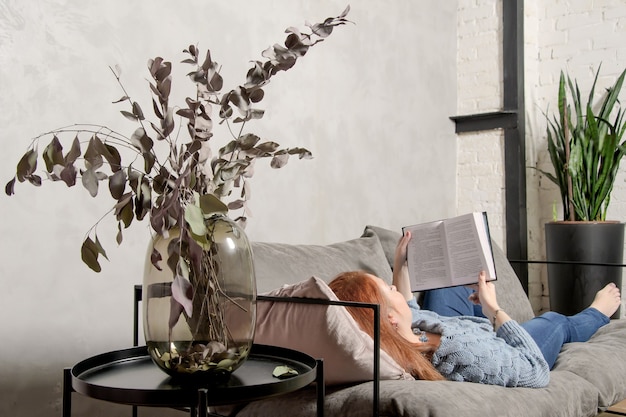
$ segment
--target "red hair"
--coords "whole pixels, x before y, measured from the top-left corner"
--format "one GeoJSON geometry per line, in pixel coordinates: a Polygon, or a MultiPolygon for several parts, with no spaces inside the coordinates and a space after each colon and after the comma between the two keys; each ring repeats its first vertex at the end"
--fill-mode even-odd
{"type": "MultiPolygon", "coordinates": [[[[341,274],[331,281],[329,286],[340,300],[379,304],[381,313],[380,322],[380,338],[381,348],[409,373],[417,379],[430,380],[444,380],[443,376],[437,371],[429,360],[437,347],[429,344],[413,344],[400,335],[387,319],[387,312],[390,307],[375,281],[369,277],[367,273],[360,271],[354,271],[341,274]]],[[[371,309],[352,307],[346,307],[361,329],[372,337],[374,336],[373,313],[371,309]]]]}

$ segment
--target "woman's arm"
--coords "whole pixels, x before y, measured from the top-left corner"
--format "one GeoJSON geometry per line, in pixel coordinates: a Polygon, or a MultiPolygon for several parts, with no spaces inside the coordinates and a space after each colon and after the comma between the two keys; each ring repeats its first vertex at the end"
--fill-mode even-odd
{"type": "Polygon", "coordinates": [[[410,232],[406,231],[397,244],[394,256],[393,279],[393,284],[396,288],[405,298],[408,301],[414,298],[410,286],[407,262],[407,246],[411,236],[410,232]]]}
{"type": "Polygon", "coordinates": [[[494,327],[494,331],[497,331],[501,325],[512,319],[504,310],[500,308],[497,301],[495,285],[491,282],[486,282],[486,275],[484,271],[481,271],[478,278],[478,283],[474,287],[477,291],[470,296],[470,300],[476,304],[480,304],[482,307],[483,314],[489,319],[494,327]]]}
{"type": "Polygon", "coordinates": [[[433,356],[433,363],[439,372],[449,380],[474,382],[512,387],[545,387],[549,382],[550,372],[549,367],[537,345],[527,332],[513,320],[509,320],[501,326],[495,338],[491,332],[486,332],[488,324],[484,320],[481,327],[476,317],[452,317],[445,324],[446,329],[439,348],[433,356]],[[483,329],[477,332],[476,325],[483,329]]]}

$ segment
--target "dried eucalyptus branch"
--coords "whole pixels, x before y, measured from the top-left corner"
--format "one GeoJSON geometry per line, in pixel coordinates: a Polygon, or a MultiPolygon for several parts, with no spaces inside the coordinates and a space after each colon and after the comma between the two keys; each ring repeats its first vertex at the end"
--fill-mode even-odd
{"type": "MultiPolygon", "coordinates": [[[[112,208],[118,226],[117,243],[123,242],[122,231],[130,226],[134,220],[140,221],[148,215],[154,234],[168,237],[170,229],[179,229],[178,248],[166,261],[175,275],[179,257],[189,258],[183,249],[192,252],[199,249],[193,229],[201,229],[203,218],[212,212],[242,211],[235,219],[245,226],[249,194],[247,180],[252,176],[254,161],[268,157],[272,168],[282,168],[292,155],[302,159],[312,158],[311,152],[303,148],[281,148],[276,142],[264,141],[254,133],[246,133],[244,128],[248,122],[263,118],[264,111],[255,106],[264,98],[264,89],[274,75],[290,69],[310,48],[330,35],[335,27],[347,23],[348,6],[339,16],[328,18],[321,23],[306,25],[311,33],[305,33],[295,28],[288,28],[284,45],[277,44],[263,51],[264,61],[255,61],[246,76],[245,84],[222,93],[223,80],[218,63],[213,60],[209,50],[203,57],[196,45],[191,45],[183,51],[186,57],[182,62],[194,67],[187,75],[196,88],[193,97],[186,97],[184,106],[172,106],[169,101],[172,88],[172,64],[159,56],[148,61],[154,121],[148,120],[143,108],[127,92],[121,80],[121,71],[110,68],[124,95],[114,103],[128,105],[120,114],[138,125],[129,137],[101,125],[76,125],[56,129],[35,138],[17,164],[16,174],[5,186],[6,195],[14,195],[16,182],[27,182],[40,187],[43,178],[63,182],[70,188],[80,179],[84,188],[94,197],[99,193],[99,183],[104,182],[115,202],[112,208]],[[233,139],[214,153],[209,145],[215,122],[227,125],[233,139]],[[166,141],[169,150],[165,158],[160,160],[155,150],[155,142],[166,141]],[[62,137],[70,136],[71,143],[68,150],[63,150],[62,137]],[[50,141],[39,155],[39,141],[50,137],[50,141]],[[128,163],[122,160],[122,152],[133,151],[128,163]],[[37,172],[39,159],[45,163],[45,172],[37,172]],[[213,107],[217,110],[217,121],[211,117],[213,107]],[[239,123],[239,129],[232,128],[239,123]]],[[[107,257],[94,228],[84,241],[81,250],[83,261],[97,273],[101,270],[99,256],[107,257]]],[[[160,269],[161,254],[153,253],[152,263],[160,269]]]]}

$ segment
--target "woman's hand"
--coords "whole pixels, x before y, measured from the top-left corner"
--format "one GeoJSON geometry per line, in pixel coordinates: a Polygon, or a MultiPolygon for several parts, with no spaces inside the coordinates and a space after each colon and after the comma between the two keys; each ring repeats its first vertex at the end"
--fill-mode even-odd
{"type": "Polygon", "coordinates": [[[494,330],[506,321],[510,320],[510,318],[499,306],[496,295],[496,289],[494,283],[486,280],[486,275],[484,271],[481,271],[478,278],[478,284],[472,285],[476,292],[470,295],[469,299],[476,304],[480,304],[482,307],[483,313],[494,325],[494,330]]]}
{"type": "Polygon", "coordinates": [[[411,238],[411,234],[407,231],[400,239],[396,247],[394,256],[393,279],[393,284],[401,294],[402,293],[406,300],[412,299],[413,295],[410,288],[410,283],[407,262],[407,245],[411,238]]]}

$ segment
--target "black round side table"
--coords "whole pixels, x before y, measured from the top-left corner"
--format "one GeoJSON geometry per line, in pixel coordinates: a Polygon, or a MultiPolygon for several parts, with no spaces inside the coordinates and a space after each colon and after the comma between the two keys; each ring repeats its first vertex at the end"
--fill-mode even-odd
{"type": "Polygon", "coordinates": [[[71,393],[75,391],[85,396],[110,402],[138,406],[182,408],[189,408],[191,416],[207,417],[209,406],[245,403],[291,392],[301,389],[315,381],[317,390],[317,414],[321,417],[324,412],[324,397],[323,366],[322,362],[295,350],[272,346],[254,344],[248,358],[241,367],[234,371],[226,382],[203,385],[183,385],[159,369],[152,361],[145,346],[109,352],[88,358],[65,370],[63,388],[63,417],[71,417],[71,393]],[[272,374],[275,367],[287,365],[299,373],[295,376],[284,379],[275,378],[272,374]]]}

